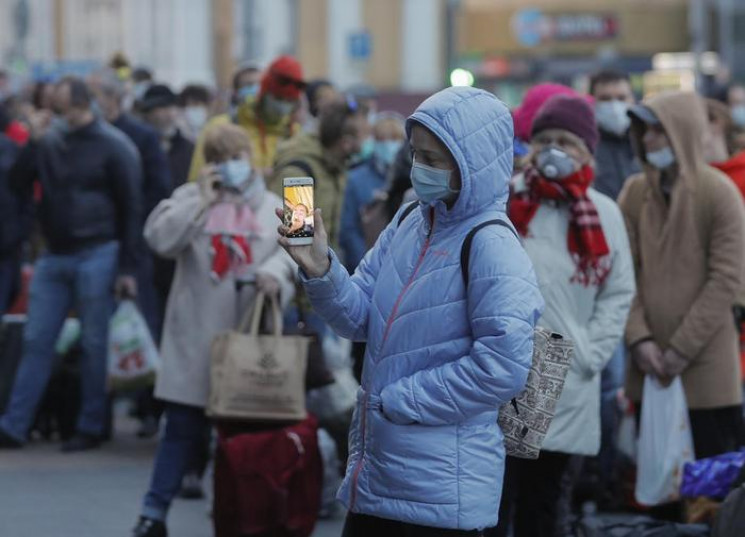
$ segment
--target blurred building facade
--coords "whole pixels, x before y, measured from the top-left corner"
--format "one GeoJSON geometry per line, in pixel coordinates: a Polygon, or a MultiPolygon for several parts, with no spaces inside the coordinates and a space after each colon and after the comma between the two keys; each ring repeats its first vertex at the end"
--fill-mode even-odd
{"type": "Polygon", "coordinates": [[[637,74],[638,89],[647,93],[670,86],[695,87],[697,67],[704,75],[717,76],[722,65],[728,66],[735,78],[745,78],[745,57],[738,53],[745,51],[745,0],[529,0],[463,0],[459,13],[456,64],[474,73],[478,84],[494,89],[509,101],[520,96],[525,86],[539,80],[553,80],[582,86],[581,76],[603,67],[613,67],[637,74]],[[700,65],[700,54],[714,50],[716,55],[708,55],[706,65],[700,65]]]}
{"type": "Polygon", "coordinates": [[[194,81],[226,85],[236,64],[250,59],[265,65],[279,54],[290,53],[301,59],[309,78],[325,77],[344,88],[367,83],[385,92],[426,93],[446,85],[449,72],[457,66],[473,71],[478,83],[500,87],[509,93],[511,87],[542,79],[566,80],[605,64],[641,73],[651,70],[655,53],[717,50],[738,77],[745,78],[745,65],[736,59],[745,57],[745,0],[23,0],[0,0],[0,54],[6,68],[38,78],[66,72],[81,72],[108,60],[116,51],[123,51],[133,65],[150,67],[159,79],[179,85],[194,81]]]}
{"type": "Polygon", "coordinates": [[[432,91],[444,84],[447,53],[443,36],[447,0],[0,0],[0,52],[4,65],[19,74],[24,73],[34,77],[53,77],[62,72],[83,72],[106,61],[117,51],[122,51],[133,65],[152,68],[158,78],[180,85],[190,82],[226,84],[235,65],[250,60],[266,64],[279,54],[295,54],[303,63],[310,77],[327,77],[342,87],[366,83],[385,90],[432,91]]]}

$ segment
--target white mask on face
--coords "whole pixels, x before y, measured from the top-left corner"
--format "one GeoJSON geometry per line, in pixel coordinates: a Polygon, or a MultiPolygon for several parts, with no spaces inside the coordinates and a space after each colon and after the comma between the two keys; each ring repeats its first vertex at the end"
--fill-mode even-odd
{"type": "Polygon", "coordinates": [[[191,129],[195,132],[199,132],[203,128],[207,121],[208,117],[208,113],[206,108],[202,106],[189,106],[184,109],[184,116],[185,120],[191,129]]]}
{"type": "Polygon", "coordinates": [[[614,100],[612,101],[597,102],[596,107],[596,119],[599,127],[606,132],[619,136],[623,136],[628,131],[630,124],[630,119],[627,113],[629,109],[629,105],[622,101],[614,100]]]}
{"type": "Polygon", "coordinates": [[[731,110],[731,116],[734,123],[739,127],[745,127],[745,105],[736,105],[731,110]]]}
{"type": "Polygon", "coordinates": [[[675,163],[675,156],[671,148],[669,146],[657,151],[646,153],[646,160],[653,166],[659,170],[663,170],[668,168],[675,163]]]}
{"type": "Polygon", "coordinates": [[[252,169],[250,163],[244,159],[231,159],[220,165],[220,171],[225,185],[236,189],[242,187],[250,177],[252,169]]]}

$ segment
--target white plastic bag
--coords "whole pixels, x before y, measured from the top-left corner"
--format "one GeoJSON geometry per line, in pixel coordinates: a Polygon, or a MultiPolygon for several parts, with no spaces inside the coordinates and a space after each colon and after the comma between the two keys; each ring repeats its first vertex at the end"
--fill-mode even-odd
{"type": "Polygon", "coordinates": [[[317,416],[321,421],[333,419],[351,411],[355,407],[359,385],[354,377],[350,358],[351,346],[350,342],[333,334],[327,334],[323,339],[323,350],[327,366],[334,376],[335,382],[327,386],[311,390],[306,394],[306,404],[308,411],[317,416]]]}
{"type": "Polygon", "coordinates": [[[158,352],[145,320],[132,300],[123,300],[110,320],[108,344],[108,370],[110,387],[116,390],[129,389],[134,389],[152,384],[160,364],[158,352]]]}
{"type": "Polygon", "coordinates": [[[679,492],[685,463],[695,460],[686,400],[680,377],[676,377],[668,388],[663,388],[655,378],[647,375],[644,382],[639,443],[638,444],[638,465],[635,497],[640,504],[651,506],[676,501],[679,497],[679,492]]]}
{"type": "Polygon", "coordinates": [[[323,476],[321,500],[321,507],[319,513],[320,519],[326,519],[334,517],[339,510],[340,505],[336,499],[336,495],[341,483],[340,462],[338,458],[337,444],[325,429],[318,428],[318,443],[323,465],[323,476]]]}
{"type": "Polygon", "coordinates": [[[620,421],[617,428],[616,443],[616,448],[620,454],[632,461],[636,461],[637,457],[637,422],[634,408],[632,403],[624,396],[619,403],[619,409],[621,413],[620,421]]]}

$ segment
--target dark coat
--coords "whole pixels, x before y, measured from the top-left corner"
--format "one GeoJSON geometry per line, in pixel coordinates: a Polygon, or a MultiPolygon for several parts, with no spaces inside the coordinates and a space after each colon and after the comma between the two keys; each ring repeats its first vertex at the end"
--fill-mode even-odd
{"type": "Polygon", "coordinates": [[[142,219],[142,224],[159,202],[169,197],[173,189],[170,168],[165,154],[161,147],[158,132],[152,127],[128,114],[122,114],[112,124],[127,135],[135,145],[140,155],[142,167],[143,206],[142,219]]]}
{"type": "Polygon", "coordinates": [[[120,268],[122,272],[131,274],[137,265],[142,223],[142,176],[139,155],[129,139],[116,129],[102,121],[96,121],[66,134],[54,128],[39,141],[31,141],[21,152],[9,173],[10,186],[23,196],[31,196],[33,184],[37,179],[41,184],[42,194],[39,215],[43,233],[51,252],[59,254],[73,253],[114,239],[121,243],[120,268]]]}
{"type": "Polygon", "coordinates": [[[605,132],[601,130],[599,143],[595,153],[596,163],[596,175],[593,187],[600,192],[613,199],[617,199],[627,179],[642,171],[632,147],[629,135],[621,137],[605,132]]]}
{"type": "Polygon", "coordinates": [[[20,152],[20,148],[5,135],[0,134],[0,260],[16,253],[20,246],[29,234],[32,218],[32,200],[29,194],[20,194],[10,188],[9,181],[9,171],[20,152]]]}

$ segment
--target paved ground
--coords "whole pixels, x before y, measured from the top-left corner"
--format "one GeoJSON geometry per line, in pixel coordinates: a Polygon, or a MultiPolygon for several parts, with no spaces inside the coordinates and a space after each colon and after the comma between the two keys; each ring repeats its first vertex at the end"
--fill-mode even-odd
{"type": "MultiPolygon", "coordinates": [[[[134,438],[132,422],[118,423],[116,438],[99,451],[70,455],[58,453],[58,444],[38,442],[21,451],[0,451],[0,537],[127,537],[137,517],[141,498],[148,481],[156,441],[144,441],[134,438]]],[[[174,505],[169,521],[170,537],[209,537],[213,535],[206,502],[178,500],[174,505]]],[[[342,519],[320,522],[313,537],[340,537],[342,519]]]]}

